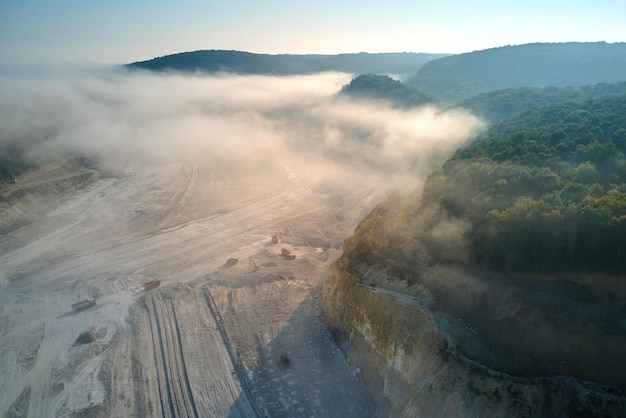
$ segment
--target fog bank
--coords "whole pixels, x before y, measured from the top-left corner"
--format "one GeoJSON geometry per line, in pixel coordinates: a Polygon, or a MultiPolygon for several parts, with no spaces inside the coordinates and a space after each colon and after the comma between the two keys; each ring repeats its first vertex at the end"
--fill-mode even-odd
{"type": "Polygon", "coordinates": [[[400,110],[383,104],[361,103],[337,96],[342,86],[350,81],[351,75],[340,73],[326,73],[308,76],[277,77],[265,76],[161,74],[100,69],[96,71],[0,73],[0,142],[29,144],[28,158],[38,162],[68,154],[82,154],[101,159],[125,160],[137,158],[159,164],[191,159],[222,162],[236,169],[259,169],[270,164],[313,164],[316,171],[327,172],[333,176],[370,176],[389,182],[405,178],[421,179],[462,144],[483,128],[483,123],[471,114],[456,112],[439,113],[438,109],[430,107],[410,110],[400,110]]]}

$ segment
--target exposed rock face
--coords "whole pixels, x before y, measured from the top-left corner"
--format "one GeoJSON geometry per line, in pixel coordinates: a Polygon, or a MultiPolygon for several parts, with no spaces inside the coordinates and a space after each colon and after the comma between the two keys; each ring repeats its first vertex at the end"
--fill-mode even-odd
{"type": "Polygon", "coordinates": [[[84,166],[85,162],[78,158],[61,160],[25,174],[18,182],[0,188],[0,233],[7,233],[29,222],[32,217],[36,215],[33,210],[38,207],[41,212],[42,206],[46,208],[54,205],[59,199],[87,186],[99,179],[98,171],[84,166]]]}
{"type": "MultiPolygon", "coordinates": [[[[512,277],[469,271],[465,267],[431,265],[429,258],[413,231],[411,212],[401,198],[391,198],[378,207],[364,220],[344,246],[344,254],[333,266],[323,290],[323,308],[326,319],[337,337],[346,341],[348,355],[365,369],[374,369],[383,383],[378,394],[389,400],[389,405],[379,402],[380,412],[393,416],[554,416],[619,416],[626,408],[626,380],[623,365],[626,360],[626,334],[620,324],[626,314],[623,278],[597,277],[512,277]]],[[[364,373],[363,378],[374,386],[364,373]]]]}

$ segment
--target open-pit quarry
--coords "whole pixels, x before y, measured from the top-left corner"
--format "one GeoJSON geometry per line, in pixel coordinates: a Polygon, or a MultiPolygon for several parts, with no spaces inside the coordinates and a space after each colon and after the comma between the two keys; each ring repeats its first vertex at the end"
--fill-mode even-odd
{"type": "Polygon", "coordinates": [[[323,309],[325,319],[355,366],[360,368],[378,411],[396,417],[622,417],[626,409],[626,289],[623,276],[591,274],[552,275],[499,273],[471,269],[467,265],[433,262],[421,240],[412,207],[417,199],[399,195],[390,197],[376,207],[360,224],[351,238],[345,241],[342,256],[333,265],[323,288],[323,309]]]}
{"type": "Polygon", "coordinates": [[[491,275],[457,266],[432,264],[412,233],[406,205],[412,195],[388,194],[384,199],[371,181],[328,177],[300,165],[278,164],[258,171],[233,170],[218,161],[190,161],[162,164],[142,162],[97,166],[85,158],[62,160],[30,172],[2,188],[0,251],[0,415],[8,417],[223,417],[512,416],[521,417],[620,416],[626,406],[623,354],[626,347],[623,286],[619,277],[539,278],[491,275]]]}
{"type": "Polygon", "coordinates": [[[135,162],[99,169],[69,159],[27,173],[16,183],[2,187],[2,234],[0,238],[0,416],[13,417],[207,417],[296,416],[339,417],[371,415],[371,401],[359,373],[335,343],[319,314],[321,285],[333,260],[340,254],[342,242],[371,207],[377,191],[364,180],[362,184],[330,182],[287,162],[276,168],[270,177],[229,170],[227,166],[201,161],[160,164],[135,162]],[[71,305],[91,298],[96,304],[73,310],[71,305]],[[144,283],[159,278],[161,286],[145,290],[144,283]]]}

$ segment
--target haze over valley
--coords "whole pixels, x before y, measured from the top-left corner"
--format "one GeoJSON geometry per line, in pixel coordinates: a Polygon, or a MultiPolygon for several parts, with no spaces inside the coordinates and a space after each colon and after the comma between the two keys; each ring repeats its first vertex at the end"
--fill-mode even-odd
{"type": "Polygon", "coordinates": [[[626,130],[625,43],[575,42],[507,46],[460,54],[256,54],[238,51],[206,50],[168,55],[126,65],[1,67],[0,72],[0,333],[0,415],[10,417],[288,417],[510,416],[519,417],[620,416],[626,408],[626,246],[626,130]]]}

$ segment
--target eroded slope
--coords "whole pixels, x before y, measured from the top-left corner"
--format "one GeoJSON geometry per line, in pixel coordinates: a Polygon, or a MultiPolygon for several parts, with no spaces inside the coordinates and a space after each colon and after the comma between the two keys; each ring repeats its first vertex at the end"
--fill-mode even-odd
{"type": "Polygon", "coordinates": [[[476,414],[519,416],[618,416],[625,407],[623,364],[626,347],[626,329],[622,326],[626,313],[620,301],[626,300],[620,277],[554,277],[496,275],[481,271],[470,271],[460,265],[433,265],[424,247],[416,237],[414,219],[402,196],[395,196],[376,208],[360,225],[352,238],[346,241],[344,254],[333,266],[323,292],[323,312],[339,338],[350,342],[352,356],[365,364],[373,364],[382,380],[381,392],[391,400],[390,416],[468,416],[476,414]]]}

